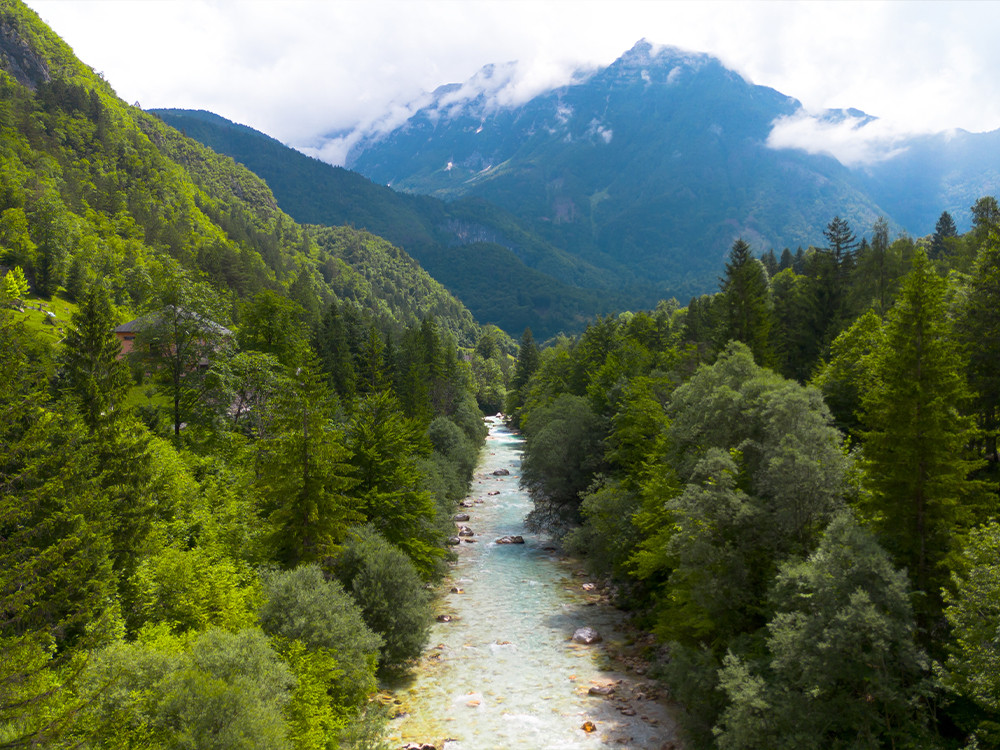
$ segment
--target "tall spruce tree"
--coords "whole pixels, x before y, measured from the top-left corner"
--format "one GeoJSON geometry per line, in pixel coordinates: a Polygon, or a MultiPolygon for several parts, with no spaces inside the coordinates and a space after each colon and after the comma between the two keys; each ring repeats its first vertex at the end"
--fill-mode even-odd
{"type": "Polygon", "coordinates": [[[308,361],[296,374],[291,389],[273,402],[275,436],[267,441],[260,462],[261,512],[270,521],[275,557],[288,567],[319,561],[332,554],[345,537],[350,526],[363,520],[358,501],[349,494],[356,484],[350,464],[350,452],[344,444],[344,435],[332,424],[333,402],[314,361],[308,361]]]}
{"type": "Polygon", "coordinates": [[[540,360],[540,353],[537,345],[534,340],[530,327],[524,329],[521,339],[515,369],[509,388],[505,407],[508,414],[516,426],[519,421],[521,408],[525,402],[527,386],[530,379],[539,366],[540,360]]]}
{"type": "Polygon", "coordinates": [[[118,412],[131,384],[131,378],[126,363],[120,358],[121,346],[114,333],[115,320],[109,296],[105,288],[95,284],[86,295],[79,309],[74,315],[64,343],[62,358],[67,388],[73,399],[78,403],[85,424],[94,433],[102,423],[108,423],[118,412]]]}
{"type": "Polygon", "coordinates": [[[935,231],[932,237],[930,255],[931,259],[936,259],[944,257],[947,252],[946,240],[957,238],[957,229],[953,219],[947,211],[943,211],[936,224],[935,231]]]}
{"type": "Polygon", "coordinates": [[[997,437],[1000,430],[1000,332],[1000,237],[994,234],[981,248],[977,256],[973,272],[970,276],[957,325],[960,337],[968,358],[968,380],[973,393],[973,408],[983,433],[985,457],[992,462],[994,467],[998,466],[997,437]]]}
{"type": "Polygon", "coordinates": [[[727,330],[726,341],[736,340],[747,344],[759,364],[769,364],[773,358],[770,343],[771,315],[767,274],[761,262],[753,257],[749,245],[741,238],[734,242],[725,267],[726,275],[721,281],[721,290],[725,300],[727,330]]]}
{"type": "Polygon", "coordinates": [[[982,488],[968,476],[978,463],[970,458],[968,448],[974,433],[972,419],[961,412],[969,397],[961,356],[953,336],[947,308],[947,284],[934,271],[924,252],[917,250],[911,271],[904,280],[899,298],[887,316],[883,349],[873,354],[873,384],[863,398],[866,425],[864,458],[869,496],[865,511],[897,564],[907,569],[916,589],[925,595],[919,611],[925,618],[939,611],[940,590],[947,579],[944,563],[958,531],[974,522],[982,488]]]}

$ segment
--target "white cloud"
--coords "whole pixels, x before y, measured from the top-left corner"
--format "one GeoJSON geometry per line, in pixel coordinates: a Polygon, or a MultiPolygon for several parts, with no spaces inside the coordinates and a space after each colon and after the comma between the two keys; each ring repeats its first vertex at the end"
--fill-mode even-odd
{"type": "Polygon", "coordinates": [[[853,167],[876,163],[896,156],[905,149],[898,144],[909,134],[881,120],[848,115],[841,118],[814,115],[803,110],[793,115],[776,119],[767,140],[767,146],[776,149],[800,149],[813,154],[824,154],[832,156],[846,166],[853,167]]]}
{"type": "Polygon", "coordinates": [[[356,127],[386,129],[402,122],[427,93],[443,84],[469,81],[485,64],[518,60],[507,78],[493,82],[489,99],[496,107],[520,103],[540,92],[568,82],[574,69],[607,65],[640,39],[712,54],[749,79],[799,99],[809,111],[854,107],[878,116],[888,126],[922,132],[963,128],[974,132],[1000,127],[1000,47],[993,38],[1000,23],[1000,3],[942,2],[653,2],[649,0],[341,0],[337,2],[236,0],[26,0],[90,65],[102,72],[123,98],[150,107],[199,107],[252,126],[292,145],[319,148],[321,135],[334,135],[336,143],[323,143],[324,159],[347,153],[347,132],[356,127]]]}

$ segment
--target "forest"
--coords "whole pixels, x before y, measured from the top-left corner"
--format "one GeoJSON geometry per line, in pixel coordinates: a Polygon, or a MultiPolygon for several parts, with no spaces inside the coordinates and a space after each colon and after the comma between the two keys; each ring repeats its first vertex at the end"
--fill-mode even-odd
{"type": "Polygon", "coordinates": [[[653,310],[600,318],[576,338],[563,337],[540,350],[526,331],[512,378],[507,409],[527,437],[522,481],[534,496],[533,525],[552,531],[616,592],[617,602],[658,639],[646,655],[682,710],[682,725],[690,748],[986,748],[1000,745],[997,629],[1000,622],[997,421],[1000,372],[1000,208],[989,195],[975,202],[973,230],[961,237],[945,211],[932,237],[890,239],[887,223],[879,219],[861,242],[845,220],[833,218],[820,246],[755,257],[742,239],[733,243],[717,293],[692,299],[685,309],[666,301],[653,310]]]}
{"type": "Polygon", "coordinates": [[[481,415],[500,410],[515,343],[497,328],[479,326],[469,312],[404,253],[378,237],[352,228],[303,227],[281,212],[263,180],[122,101],[21,3],[0,4],[0,345],[0,706],[0,747],[312,748],[377,746],[386,711],[373,697],[379,687],[400,678],[425,645],[432,616],[430,587],[446,569],[455,500],[465,495],[486,430],[481,415]]]}
{"type": "Polygon", "coordinates": [[[581,333],[536,343],[527,329],[518,345],[499,327],[485,326],[405,253],[380,237],[350,227],[303,226],[284,213],[264,180],[123,101],[22,3],[0,2],[0,497],[0,748],[377,748],[387,714],[377,690],[403,678],[427,643],[435,586],[447,568],[454,502],[466,494],[485,434],[482,416],[502,410],[526,438],[522,481],[534,497],[531,521],[580,558],[656,643],[644,654],[680,709],[688,748],[986,748],[1000,745],[1000,528],[997,524],[1000,327],[1000,205],[989,195],[974,203],[972,230],[961,236],[946,212],[929,238],[892,237],[885,219],[860,233],[835,217],[815,246],[755,256],[745,241],[733,242],[717,293],[595,319],[581,333]]]}

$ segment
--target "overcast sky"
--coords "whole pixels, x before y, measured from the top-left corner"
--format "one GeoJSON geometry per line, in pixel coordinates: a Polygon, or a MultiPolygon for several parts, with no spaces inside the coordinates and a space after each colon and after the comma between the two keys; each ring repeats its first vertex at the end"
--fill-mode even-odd
{"type": "MultiPolygon", "coordinates": [[[[840,142],[847,160],[866,158],[853,140],[889,146],[895,133],[960,129],[984,131],[1000,128],[1000,2],[956,2],[587,2],[583,0],[427,0],[252,1],[248,0],[26,0],[29,5],[129,102],[147,107],[205,108],[306,150],[321,143],[323,135],[367,126],[395,112],[396,120],[422,93],[447,83],[467,81],[483,64],[519,61],[517,92],[522,98],[564,81],[575,67],[607,65],[640,39],[713,54],[755,83],[767,85],[800,100],[808,110],[854,107],[881,118],[877,127],[861,132],[849,123],[835,132],[807,120],[788,124],[779,135],[790,146],[840,142]]],[[[327,148],[327,160],[336,161],[342,150],[327,148]]]]}

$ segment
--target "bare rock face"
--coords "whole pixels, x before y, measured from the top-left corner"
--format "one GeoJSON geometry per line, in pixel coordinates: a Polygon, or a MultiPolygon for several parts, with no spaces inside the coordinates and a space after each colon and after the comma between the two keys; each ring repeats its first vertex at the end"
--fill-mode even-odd
{"type": "Polygon", "coordinates": [[[516,535],[510,535],[501,537],[495,540],[495,544],[524,544],[524,540],[522,536],[516,535]]]}
{"type": "Polygon", "coordinates": [[[602,639],[599,633],[593,628],[589,626],[585,626],[577,629],[574,633],[572,639],[574,642],[586,645],[591,645],[600,642],[602,639]]]}

